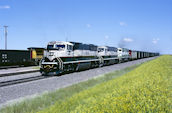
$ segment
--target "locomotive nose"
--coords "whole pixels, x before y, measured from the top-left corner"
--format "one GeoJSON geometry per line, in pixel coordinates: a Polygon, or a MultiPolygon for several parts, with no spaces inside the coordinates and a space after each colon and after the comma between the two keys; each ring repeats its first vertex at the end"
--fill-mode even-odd
{"type": "Polygon", "coordinates": [[[49,52],[48,58],[51,62],[55,57],[55,56],[54,52],[49,52]]]}

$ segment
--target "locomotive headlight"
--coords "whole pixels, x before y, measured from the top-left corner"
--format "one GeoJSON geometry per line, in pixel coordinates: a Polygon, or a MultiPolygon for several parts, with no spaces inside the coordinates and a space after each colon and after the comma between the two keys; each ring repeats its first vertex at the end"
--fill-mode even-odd
{"type": "Polygon", "coordinates": [[[50,52],[49,55],[52,56],[54,55],[54,52],[50,52]]]}

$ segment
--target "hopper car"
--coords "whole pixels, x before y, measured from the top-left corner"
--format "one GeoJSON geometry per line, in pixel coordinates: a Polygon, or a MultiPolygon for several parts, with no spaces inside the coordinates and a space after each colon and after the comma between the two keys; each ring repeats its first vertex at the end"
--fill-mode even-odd
{"type": "Polygon", "coordinates": [[[43,56],[44,48],[33,47],[29,47],[31,48],[28,48],[28,50],[0,50],[0,68],[4,67],[17,66],[27,66],[38,65],[40,60],[41,60],[43,56]]]}

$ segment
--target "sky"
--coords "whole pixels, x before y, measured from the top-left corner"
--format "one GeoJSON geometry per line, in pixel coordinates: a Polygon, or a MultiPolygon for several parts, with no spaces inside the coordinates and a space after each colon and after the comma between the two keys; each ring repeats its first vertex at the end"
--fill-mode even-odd
{"type": "Polygon", "coordinates": [[[69,41],[80,42],[88,44],[94,44],[99,46],[106,45],[116,47],[122,47],[137,50],[159,52],[162,54],[172,54],[172,0],[0,0],[0,49],[4,49],[5,47],[4,30],[3,26],[5,25],[9,26],[8,29],[8,49],[19,49],[24,50],[30,47],[45,47],[49,41],[69,41]]]}

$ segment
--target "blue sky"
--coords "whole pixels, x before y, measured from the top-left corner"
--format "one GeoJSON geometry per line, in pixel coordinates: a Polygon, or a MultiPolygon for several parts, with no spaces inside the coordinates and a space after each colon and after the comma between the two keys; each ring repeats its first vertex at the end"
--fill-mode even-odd
{"type": "Polygon", "coordinates": [[[45,47],[49,41],[73,41],[86,43],[90,43],[98,45],[108,45],[116,47],[123,47],[138,50],[150,51],[154,51],[168,54],[172,52],[172,0],[0,0],[0,49],[4,49],[4,31],[3,26],[8,24],[8,49],[26,49],[29,47],[45,47]]]}

